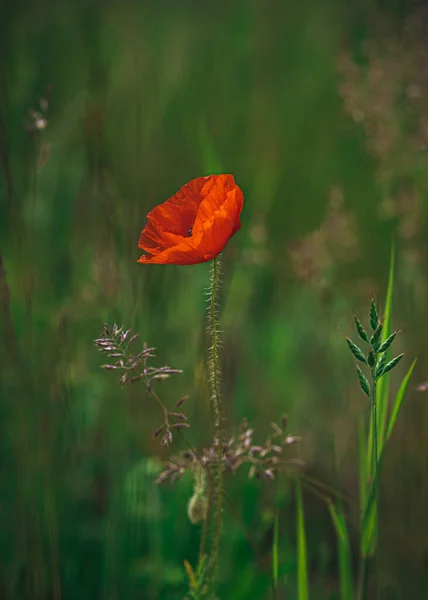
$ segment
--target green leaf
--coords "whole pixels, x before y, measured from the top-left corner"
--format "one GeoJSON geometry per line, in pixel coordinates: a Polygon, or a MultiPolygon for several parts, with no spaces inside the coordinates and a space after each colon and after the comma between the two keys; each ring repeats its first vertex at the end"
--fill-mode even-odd
{"type": "MultiPolygon", "coordinates": [[[[362,520],[362,526],[360,546],[361,554],[364,557],[370,557],[374,555],[376,546],[376,532],[377,528],[376,523],[376,491],[374,481],[372,481],[370,486],[365,505],[362,520]]],[[[379,468],[378,473],[379,475],[379,468]]]]}
{"type": "Polygon", "coordinates": [[[376,330],[379,324],[379,316],[374,299],[372,299],[371,302],[370,306],[369,315],[370,324],[374,332],[376,330]]]}
{"type": "Polygon", "coordinates": [[[348,534],[345,517],[342,510],[339,511],[330,500],[327,501],[328,507],[333,524],[335,529],[338,546],[339,573],[340,577],[341,600],[353,600],[353,593],[352,572],[350,546],[348,534]]]}
{"type": "Polygon", "coordinates": [[[380,346],[378,352],[380,353],[384,353],[388,350],[395,338],[397,334],[397,332],[393,332],[380,346]]]}
{"type": "Polygon", "coordinates": [[[273,586],[276,590],[278,583],[278,548],[279,526],[279,514],[277,513],[275,517],[274,526],[273,536],[272,555],[272,570],[273,586]]]}
{"type": "Polygon", "coordinates": [[[368,381],[364,374],[358,366],[356,366],[360,385],[364,393],[370,398],[370,386],[368,381]]]}
{"type": "Polygon", "coordinates": [[[357,332],[360,338],[364,341],[368,343],[369,343],[369,339],[367,334],[363,326],[360,321],[356,315],[354,315],[354,319],[356,327],[357,332]]]}
{"type": "Polygon", "coordinates": [[[404,355],[403,353],[402,353],[387,363],[383,371],[383,374],[385,374],[394,368],[400,361],[404,355]]]}
{"type": "Polygon", "coordinates": [[[411,377],[417,362],[417,357],[413,362],[405,376],[402,381],[399,389],[395,398],[387,430],[386,439],[389,439],[394,427],[397,418],[402,405],[403,400],[411,377]]]}
{"type": "Polygon", "coordinates": [[[359,347],[355,344],[349,338],[345,338],[351,351],[355,358],[364,363],[367,363],[366,357],[359,347]]]}
{"type": "Polygon", "coordinates": [[[300,479],[297,477],[296,486],[297,523],[297,568],[298,590],[298,600],[309,600],[308,570],[307,561],[307,543],[305,529],[304,514],[300,483],[300,479]]]}
{"type": "MultiPolygon", "coordinates": [[[[359,465],[359,495],[361,511],[361,519],[363,509],[366,505],[367,499],[367,456],[366,458],[367,445],[365,425],[362,415],[359,420],[358,433],[358,443],[359,465]]],[[[362,519],[360,524],[362,529],[362,519]]]]}

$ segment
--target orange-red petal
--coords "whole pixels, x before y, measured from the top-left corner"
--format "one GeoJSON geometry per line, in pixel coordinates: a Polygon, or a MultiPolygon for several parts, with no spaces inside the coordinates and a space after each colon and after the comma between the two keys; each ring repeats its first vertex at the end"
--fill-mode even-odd
{"type": "Polygon", "coordinates": [[[213,175],[192,180],[173,196],[164,203],[154,208],[148,215],[148,223],[140,235],[139,247],[148,253],[139,258],[139,262],[149,264],[166,264],[189,265],[211,260],[221,252],[229,240],[241,227],[240,216],[243,205],[243,193],[236,184],[232,175],[213,175]]]}

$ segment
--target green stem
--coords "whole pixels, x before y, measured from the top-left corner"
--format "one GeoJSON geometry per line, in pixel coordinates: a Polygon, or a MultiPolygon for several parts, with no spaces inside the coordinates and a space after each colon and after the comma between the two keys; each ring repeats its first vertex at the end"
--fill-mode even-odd
{"type": "MultiPolygon", "coordinates": [[[[379,461],[378,448],[378,432],[377,421],[376,374],[375,369],[371,368],[373,385],[372,398],[372,418],[373,422],[374,458],[373,456],[374,467],[373,471],[374,475],[374,479],[376,499],[375,520],[375,538],[376,560],[376,568],[379,573],[379,527],[380,505],[379,478],[378,459],[379,461]]],[[[379,579],[377,575],[377,597],[379,597],[379,579]]]]}
{"type": "Polygon", "coordinates": [[[357,596],[358,600],[365,600],[366,596],[366,592],[368,579],[368,559],[365,557],[361,557],[360,560],[358,579],[358,591],[357,596]]]}
{"type": "Polygon", "coordinates": [[[209,324],[211,336],[210,374],[211,388],[211,394],[215,418],[215,436],[217,441],[216,450],[217,454],[213,488],[214,524],[210,560],[210,581],[214,583],[218,560],[222,531],[223,466],[224,428],[224,422],[223,405],[221,399],[219,388],[219,329],[217,309],[218,291],[220,282],[219,279],[219,266],[220,260],[217,256],[213,262],[211,274],[211,280],[209,310],[209,324]]]}

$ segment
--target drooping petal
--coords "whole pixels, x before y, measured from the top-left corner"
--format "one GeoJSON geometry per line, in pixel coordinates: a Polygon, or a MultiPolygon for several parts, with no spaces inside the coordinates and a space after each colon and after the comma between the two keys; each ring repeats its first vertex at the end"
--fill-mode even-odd
{"type": "MultiPolygon", "coordinates": [[[[142,255],[138,261],[138,262],[148,264],[164,264],[187,265],[197,264],[205,261],[201,257],[199,250],[190,241],[186,241],[178,245],[173,246],[153,255],[142,255]]],[[[210,260],[208,257],[206,260],[210,260]]]]}
{"type": "Polygon", "coordinates": [[[212,175],[193,180],[184,186],[173,196],[164,203],[154,208],[148,215],[148,222],[140,236],[139,247],[148,253],[140,258],[139,262],[149,264],[168,264],[187,265],[205,262],[214,258],[221,252],[229,240],[241,227],[240,216],[243,205],[243,193],[236,184],[232,175],[212,175]]]}

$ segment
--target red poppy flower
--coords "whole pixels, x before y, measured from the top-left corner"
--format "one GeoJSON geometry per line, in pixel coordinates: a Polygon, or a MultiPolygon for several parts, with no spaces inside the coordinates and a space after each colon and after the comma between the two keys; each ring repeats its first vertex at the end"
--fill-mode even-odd
{"type": "Polygon", "coordinates": [[[148,222],[141,234],[138,246],[146,252],[138,261],[142,263],[188,265],[205,262],[217,257],[229,240],[241,228],[240,215],[243,204],[243,193],[236,184],[232,175],[212,175],[195,179],[183,186],[181,190],[162,204],[155,207],[147,216],[148,222]]]}

